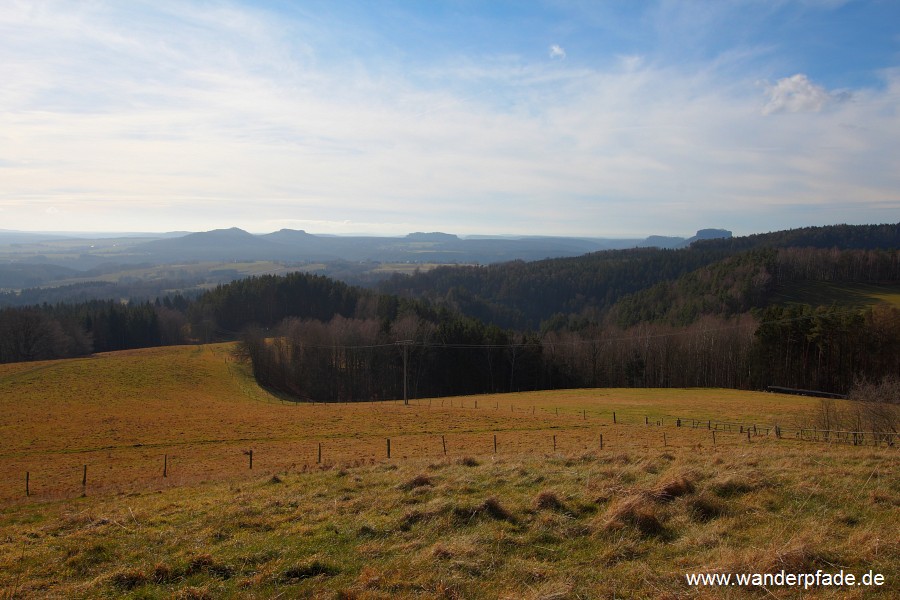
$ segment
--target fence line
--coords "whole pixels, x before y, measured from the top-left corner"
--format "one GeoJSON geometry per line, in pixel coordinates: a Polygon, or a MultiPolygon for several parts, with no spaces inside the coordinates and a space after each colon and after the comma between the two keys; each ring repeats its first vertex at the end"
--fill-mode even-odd
{"type": "MultiPolygon", "coordinates": [[[[545,422],[546,427],[499,429],[492,433],[478,431],[397,433],[385,438],[375,434],[361,438],[344,438],[289,440],[256,440],[266,448],[262,462],[263,469],[285,471],[324,467],[342,463],[351,464],[420,457],[446,457],[450,454],[463,455],[496,454],[519,455],[537,452],[608,451],[650,448],[697,447],[707,443],[716,448],[726,445],[746,444],[761,436],[777,444],[780,440],[897,447],[898,433],[798,428],[792,429],[735,422],[665,417],[651,423],[650,419],[625,421],[612,411],[598,416],[583,410],[572,416],[574,423],[563,429],[545,422]],[[647,430],[655,427],[663,428],[658,438],[647,430]],[[376,439],[385,440],[380,454],[376,449],[376,439]]],[[[254,449],[227,450],[247,441],[221,440],[219,452],[202,452],[208,445],[182,448],[182,454],[195,455],[197,468],[179,471],[189,457],[166,453],[153,459],[157,467],[147,468],[143,477],[135,478],[132,471],[141,468],[135,459],[125,461],[127,473],[110,481],[104,463],[86,460],[79,465],[80,485],[67,485],[60,474],[48,485],[46,476],[32,465],[21,473],[20,493],[0,496],[0,504],[20,498],[39,499],[70,497],[136,486],[140,489],[174,487],[215,477],[204,460],[212,459],[224,481],[240,472],[238,465],[230,468],[225,464],[239,465],[243,453],[247,472],[254,468],[254,449]],[[91,472],[101,474],[88,477],[88,465],[93,465],[91,472]]],[[[112,455],[109,448],[95,451],[104,452],[110,460],[112,455]]],[[[75,484],[77,476],[72,472],[70,481],[75,484]]],[[[114,449],[127,452],[133,447],[114,449]]],[[[150,461],[153,454],[142,460],[150,461]]]]}

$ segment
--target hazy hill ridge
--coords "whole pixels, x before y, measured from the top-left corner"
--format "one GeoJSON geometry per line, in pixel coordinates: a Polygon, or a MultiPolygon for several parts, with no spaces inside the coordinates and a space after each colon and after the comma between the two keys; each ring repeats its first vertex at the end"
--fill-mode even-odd
{"type": "Polygon", "coordinates": [[[399,237],[314,235],[301,230],[283,229],[272,233],[255,235],[236,227],[184,234],[142,234],[145,239],[123,234],[113,240],[107,236],[96,240],[85,236],[0,231],[0,256],[15,262],[53,264],[82,269],[92,268],[104,262],[137,263],[168,263],[182,261],[219,260],[344,261],[470,263],[485,264],[513,260],[535,260],[551,257],[579,255],[600,250],[655,246],[680,247],[702,238],[731,236],[727,230],[702,230],[692,238],[654,236],[642,239],[624,239],[548,236],[477,236],[462,238],[457,235],[439,232],[417,232],[399,237]]]}
{"type": "MultiPolygon", "coordinates": [[[[734,270],[743,269],[739,279],[749,276],[748,268],[762,279],[744,282],[750,288],[740,291],[743,300],[731,302],[732,312],[741,312],[761,303],[760,294],[765,295],[790,270],[793,280],[803,279],[801,263],[812,261],[828,272],[833,281],[898,281],[895,250],[900,247],[900,224],[814,227],[734,238],[698,239],[688,247],[679,249],[648,248],[599,252],[576,257],[497,264],[484,267],[443,267],[410,276],[396,276],[378,285],[380,291],[444,304],[471,316],[506,327],[537,328],[543,322],[556,316],[577,315],[596,320],[629,294],[643,294],[630,302],[634,307],[653,298],[661,306],[671,306],[672,293],[662,294],[663,286],[693,272],[753,250],[796,248],[821,249],[819,253],[781,253],[779,274],[771,270],[764,272],[765,264],[744,265],[748,261],[773,259],[777,254],[758,254],[755,259],[736,259],[714,269],[721,277],[698,292],[707,295],[734,294],[734,270]],[[878,249],[889,254],[861,254],[857,251],[878,249]],[[848,265],[854,261],[865,262],[847,271],[848,265]],[[848,253],[833,256],[823,250],[848,253]],[[721,283],[725,289],[713,289],[721,283]]],[[[634,308],[635,316],[624,318],[625,323],[632,324],[645,319],[657,320],[661,309],[634,308]]],[[[695,318],[707,310],[692,309],[695,318]]],[[[686,282],[680,288],[686,293],[686,282]]]]}

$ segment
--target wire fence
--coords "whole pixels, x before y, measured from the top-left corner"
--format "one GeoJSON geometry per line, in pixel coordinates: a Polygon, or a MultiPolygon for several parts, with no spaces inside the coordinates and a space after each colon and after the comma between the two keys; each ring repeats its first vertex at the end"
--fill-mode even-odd
{"type": "MultiPolygon", "coordinates": [[[[534,417],[533,421],[500,423],[493,427],[417,432],[398,432],[388,435],[357,433],[317,437],[309,435],[292,438],[221,439],[192,442],[111,447],[76,452],[7,457],[0,468],[0,504],[69,498],[90,494],[136,493],[216,481],[239,481],[248,474],[293,472],[332,467],[353,466],[416,458],[436,459],[489,455],[564,454],[617,452],[669,448],[727,448],[738,444],[804,442],[876,448],[899,448],[898,432],[835,430],[763,424],[737,419],[719,420],[667,415],[639,416],[631,410],[626,416],[615,411],[508,405],[512,415],[534,417]]],[[[419,408],[507,411],[499,403],[465,397],[410,401],[419,408]]]]}

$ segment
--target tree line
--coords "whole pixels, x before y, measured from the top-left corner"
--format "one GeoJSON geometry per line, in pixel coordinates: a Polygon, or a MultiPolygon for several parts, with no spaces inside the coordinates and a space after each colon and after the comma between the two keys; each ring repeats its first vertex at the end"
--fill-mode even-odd
{"type": "Polygon", "coordinates": [[[734,254],[714,247],[681,251],[646,249],[598,253],[572,259],[436,270],[391,282],[405,293],[361,289],[321,276],[304,273],[258,276],[221,285],[194,298],[176,296],[141,302],[98,301],[0,309],[0,362],[57,358],[146,346],[240,339],[240,356],[252,362],[255,377],[264,385],[299,398],[327,401],[396,398],[402,396],[404,380],[411,397],[567,388],[616,386],[679,387],[710,386],[757,390],[773,385],[846,393],[859,378],[875,381],[900,373],[900,313],[891,307],[856,308],[773,303],[772,290],[793,281],[866,282],[900,281],[897,250],[813,248],[783,248],[774,243],[734,254]],[[429,280],[436,288],[427,294],[429,280]]]}
{"type": "Polygon", "coordinates": [[[307,319],[288,319],[273,331],[247,330],[239,345],[239,355],[252,363],[255,377],[264,385],[302,399],[322,401],[351,401],[402,397],[405,371],[409,397],[420,397],[588,387],[721,387],[752,390],[777,385],[845,394],[861,379],[876,381],[900,373],[900,310],[884,306],[858,310],[795,305],[730,318],[706,316],[685,327],[647,323],[628,328],[593,326],[577,330],[519,333],[458,316],[447,316],[435,322],[409,312],[387,322],[376,319],[336,317],[327,322],[307,319]]]}
{"type": "Polygon", "coordinates": [[[545,329],[549,321],[572,315],[599,322],[626,297],[633,306],[615,308],[618,325],[628,326],[647,320],[661,320],[660,307],[669,305],[674,294],[686,297],[681,315],[670,314],[671,323],[688,324],[703,314],[737,314],[770,301],[769,294],[778,283],[804,277],[818,281],[898,281],[897,250],[900,246],[900,224],[883,225],[814,227],[734,238],[695,241],[689,248],[675,249],[642,248],[597,252],[577,257],[465,267],[441,267],[409,276],[397,274],[376,286],[380,292],[437,303],[482,320],[513,329],[530,330],[545,329]],[[658,305],[648,309],[647,303],[658,305]]]}

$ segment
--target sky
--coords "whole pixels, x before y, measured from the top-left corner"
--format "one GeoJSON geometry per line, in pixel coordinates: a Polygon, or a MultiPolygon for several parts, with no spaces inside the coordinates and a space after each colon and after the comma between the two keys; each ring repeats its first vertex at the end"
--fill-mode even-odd
{"type": "Polygon", "coordinates": [[[693,234],[698,228],[721,227],[740,235],[814,225],[900,222],[900,3],[895,0],[740,0],[378,1],[4,0],[0,13],[0,229],[35,231],[200,231],[233,226],[260,233],[287,228],[317,233],[399,235],[415,231],[607,237],[693,234]]]}

